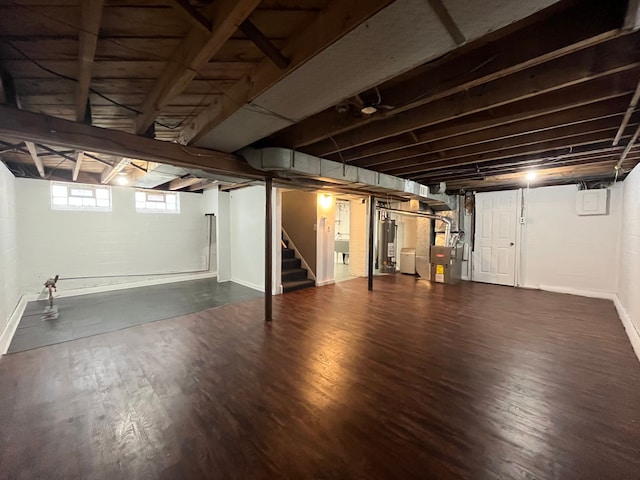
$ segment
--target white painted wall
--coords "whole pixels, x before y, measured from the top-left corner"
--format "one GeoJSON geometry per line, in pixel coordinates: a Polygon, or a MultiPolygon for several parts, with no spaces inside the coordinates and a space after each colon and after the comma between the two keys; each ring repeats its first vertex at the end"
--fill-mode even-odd
{"type": "Polygon", "coordinates": [[[618,309],[628,334],[639,358],[640,358],[640,218],[640,165],[637,165],[623,183],[624,191],[622,205],[622,216],[618,292],[618,309]]]}
{"type": "Polygon", "coordinates": [[[0,161],[0,339],[8,324],[9,320],[17,305],[21,295],[18,283],[18,250],[16,208],[16,180],[6,167],[0,161]]]}
{"type": "MultiPolygon", "coordinates": [[[[227,196],[229,201],[229,230],[230,234],[229,257],[230,276],[232,281],[264,292],[265,250],[265,187],[261,185],[248,187],[232,191],[230,194],[221,193],[218,199],[219,210],[222,217],[222,208],[227,196]]],[[[281,265],[281,250],[280,246],[281,228],[281,192],[274,188],[271,196],[273,217],[272,226],[272,238],[273,246],[272,259],[273,265],[272,286],[272,293],[279,293],[281,265]]],[[[223,259],[219,257],[222,264],[223,259]]]]}
{"type": "Polygon", "coordinates": [[[265,266],[264,257],[265,231],[264,225],[265,213],[265,191],[264,186],[251,186],[230,192],[230,253],[231,281],[259,290],[264,291],[264,270],[265,266]]]}
{"type": "Polygon", "coordinates": [[[366,201],[364,202],[360,199],[350,200],[350,232],[349,255],[349,271],[350,275],[363,277],[367,275],[367,254],[368,250],[367,237],[367,215],[368,207],[366,201]]]}
{"type": "Polygon", "coordinates": [[[208,240],[208,221],[204,214],[202,194],[180,193],[181,214],[135,213],[134,188],[112,187],[112,212],[69,211],[50,210],[50,183],[42,180],[16,179],[20,275],[19,282],[22,293],[37,293],[42,290],[44,281],[55,274],[61,274],[59,289],[65,290],[150,280],[182,274],[189,275],[207,272],[208,240]]]}
{"type": "Polygon", "coordinates": [[[334,265],[335,265],[334,255],[335,247],[335,225],[336,205],[334,196],[330,196],[330,204],[326,205],[321,200],[324,194],[318,193],[317,212],[316,273],[316,285],[321,286],[335,283],[334,265]]]}
{"type": "Polygon", "coordinates": [[[618,280],[620,228],[622,213],[622,188],[619,184],[609,190],[609,215],[579,216],[575,212],[577,185],[560,186],[524,189],[525,213],[525,224],[522,228],[519,284],[528,287],[559,290],[594,295],[616,293],[618,280]]]}

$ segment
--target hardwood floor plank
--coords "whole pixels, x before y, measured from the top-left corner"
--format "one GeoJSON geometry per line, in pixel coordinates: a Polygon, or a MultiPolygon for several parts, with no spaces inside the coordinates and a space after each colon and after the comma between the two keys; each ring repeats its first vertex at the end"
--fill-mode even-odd
{"type": "Polygon", "coordinates": [[[3,357],[0,361],[0,478],[198,478],[385,479],[389,478],[486,479],[632,479],[640,472],[640,368],[611,301],[480,284],[438,285],[402,275],[376,278],[374,292],[367,292],[365,278],[274,297],[274,323],[263,324],[261,298],[3,357]]]}

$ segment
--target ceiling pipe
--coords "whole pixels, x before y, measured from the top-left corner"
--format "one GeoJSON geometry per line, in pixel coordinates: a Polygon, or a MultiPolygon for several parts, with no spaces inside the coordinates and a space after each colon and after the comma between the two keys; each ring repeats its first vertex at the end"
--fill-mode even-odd
{"type": "Polygon", "coordinates": [[[627,126],[631,116],[635,110],[640,99],[640,81],[639,81],[633,96],[627,109],[620,126],[614,138],[613,142],[613,146],[617,146],[627,126]]]}
{"type": "Polygon", "coordinates": [[[433,214],[426,212],[407,211],[388,207],[378,206],[377,209],[398,214],[409,216],[413,216],[433,219],[442,221],[445,225],[445,245],[450,246],[451,231],[453,223],[451,219],[447,217],[441,215],[433,214]]]}

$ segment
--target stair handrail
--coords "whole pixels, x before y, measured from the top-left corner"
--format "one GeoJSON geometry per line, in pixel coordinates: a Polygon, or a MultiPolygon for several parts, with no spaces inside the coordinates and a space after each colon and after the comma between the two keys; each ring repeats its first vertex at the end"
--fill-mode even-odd
{"type": "Polygon", "coordinates": [[[307,274],[312,280],[316,281],[316,277],[314,273],[300,252],[296,247],[295,244],[284,228],[282,226],[282,233],[285,239],[290,243],[288,248],[292,248],[295,252],[295,254],[301,261],[302,268],[304,268],[307,270],[307,274]]]}

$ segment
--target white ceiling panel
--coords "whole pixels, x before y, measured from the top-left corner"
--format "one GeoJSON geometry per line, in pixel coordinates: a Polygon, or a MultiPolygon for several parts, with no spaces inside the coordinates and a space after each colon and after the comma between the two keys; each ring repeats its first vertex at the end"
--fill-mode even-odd
{"type": "Polygon", "coordinates": [[[224,121],[213,130],[193,144],[199,147],[213,148],[225,152],[233,152],[261,138],[290,125],[292,123],[276,116],[261,112],[256,107],[244,106],[224,121]]]}
{"type": "Polygon", "coordinates": [[[398,0],[293,72],[256,99],[255,103],[288,118],[299,121],[345,99],[419,65],[452,49],[455,44],[429,5],[425,0],[398,0]]]}
{"type": "Polygon", "coordinates": [[[557,2],[559,0],[490,0],[480,1],[458,0],[444,0],[443,2],[452,17],[464,35],[468,40],[477,39],[490,32],[496,30],[533,14],[557,2]]]}
{"type": "MultiPolygon", "coordinates": [[[[254,107],[245,107],[234,114],[198,141],[194,145],[230,152],[242,148],[291,124],[308,117],[359,93],[452,50],[456,45],[426,0],[398,0],[304,64],[254,100],[254,107]]],[[[491,0],[480,2],[465,0],[444,0],[447,9],[469,41],[529,15],[556,2],[558,0],[491,0]]]]}

